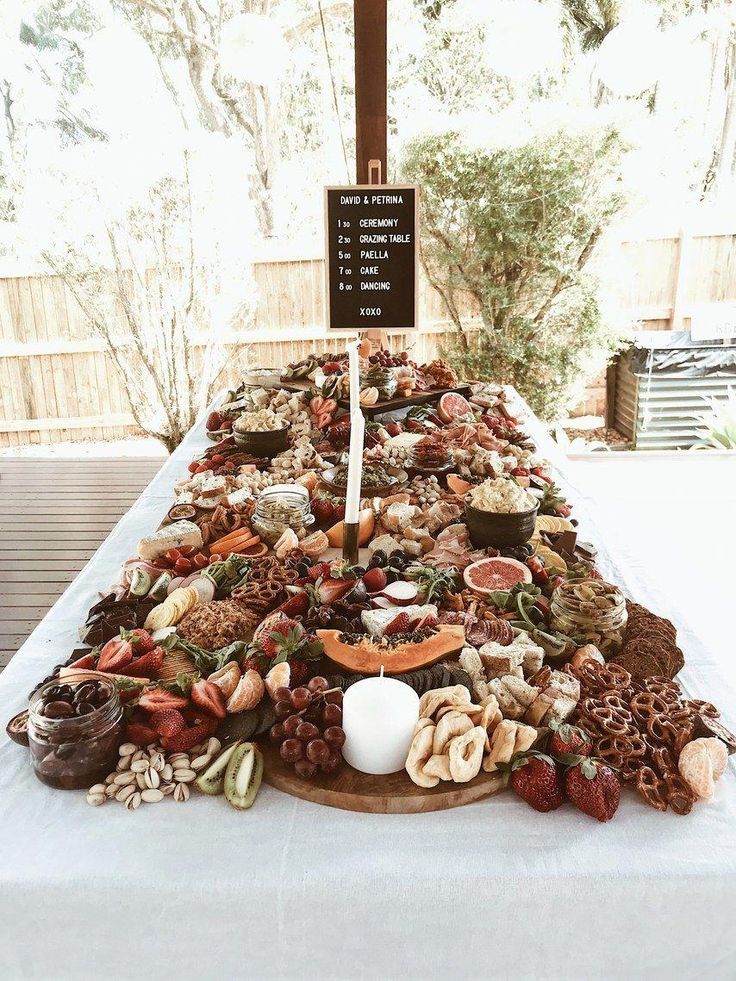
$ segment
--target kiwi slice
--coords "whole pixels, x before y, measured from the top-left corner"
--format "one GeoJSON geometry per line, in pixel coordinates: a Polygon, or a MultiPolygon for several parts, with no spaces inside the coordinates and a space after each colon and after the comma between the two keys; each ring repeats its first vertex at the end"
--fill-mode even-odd
{"type": "Polygon", "coordinates": [[[238,809],[244,810],[250,808],[255,800],[261,783],[263,772],[263,758],[259,749],[252,743],[244,743],[239,745],[231,756],[227,765],[224,787],[225,796],[229,803],[238,809]]]}
{"type": "Polygon", "coordinates": [[[240,744],[239,740],[223,750],[220,754],[196,780],[196,784],[199,790],[208,795],[218,795],[223,792],[226,772],[229,761],[240,744]]]}

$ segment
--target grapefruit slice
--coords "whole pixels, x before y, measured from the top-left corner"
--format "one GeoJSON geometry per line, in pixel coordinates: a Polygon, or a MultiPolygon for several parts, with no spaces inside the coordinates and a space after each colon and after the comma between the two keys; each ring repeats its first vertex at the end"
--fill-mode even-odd
{"type": "Polygon", "coordinates": [[[459,417],[465,416],[472,413],[472,408],[470,404],[461,394],[453,392],[448,392],[441,397],[438,404],[438,415],[445,423],[449,423],[459,417]]]}
{"type": "Polygon", "coordinates": [[[494,590],[509,590],[518,583],[532,583],[532,573],[526,565],[512,558],[496,557],[481,560],[470,565],[465,569],[463,575],[466,585],[475,592],[482,595],[490,594],[494,590]]]}

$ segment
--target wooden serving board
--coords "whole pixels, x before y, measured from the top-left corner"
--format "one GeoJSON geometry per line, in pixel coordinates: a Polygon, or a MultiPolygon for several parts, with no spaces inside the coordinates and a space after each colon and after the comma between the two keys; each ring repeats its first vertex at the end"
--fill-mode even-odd
{"type": "MultiPolygon", "coordinates": [[[[419,392],[407,397],[396,397],[391,399],[381,400],[370,406],[361,406],[364,415],[369,419],[374,419],[375,416],[411,406],[438,402],[441,396],[449,392],[455,392],[467,397],[470,391],[470,385],[466,383],[461,383],[454,387],[433,389],[427,392],[419,392]]],[[[287,379],[280,382],[282,388],[295,391],[304,391],[314,387],[313,383],[299,379],[287,379]]],[[[349,399],[340,399],[338,403],[343,408],[349,408],[349,399]]]]}
{"type": "Polygon", "coordinates": [[[360,773],[346,763],[333,775],[318,774],[312,780],[303,778],[281,760],[278,749],[267,742],[260,745],[264,758],[264,781],[277,789],[301,799],[324,805],[357,812],[410,814],[449,809],[477,801],[501,791],[505,785],[504,776],[498,773],[481,773],[468,783],[458,784],[441,781],[437,787],[429,789],[417,787],[405,772],[379,776],[360,773]]]}

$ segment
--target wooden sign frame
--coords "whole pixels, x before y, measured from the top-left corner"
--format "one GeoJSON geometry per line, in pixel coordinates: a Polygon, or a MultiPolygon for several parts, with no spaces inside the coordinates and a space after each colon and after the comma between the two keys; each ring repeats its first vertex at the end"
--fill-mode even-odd
{"type": "Polygon", "coordinates": [[[341,336],[354,336],[361,333],[412,332],[419,330],[419,202],[420,186],[415,184],[366,184],[325,186],[324,191],[325,272],[325,313],[326,329],[330,335],[341,336]],[[388,193],[409,190],[414,191],[414,239],[413,243],[414,275],[413,326],[363,325],[356,324],[353,328],[345,327],[331,328],[330,285],[330,249],[329,226],[329,192],[341,191],[346,193],[381,192],[388,193]]]}

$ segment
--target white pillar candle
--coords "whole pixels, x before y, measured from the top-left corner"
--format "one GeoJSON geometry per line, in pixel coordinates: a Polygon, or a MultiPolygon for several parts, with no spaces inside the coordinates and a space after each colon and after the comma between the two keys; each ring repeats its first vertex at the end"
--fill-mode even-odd
{"type": "Polygon", "coordinates": [[[351,418],[360,405],[359,351],[360,339],[348,343],[347,348],[349,359],[349,385],[350,407],[351,418]]]}
{"type": "Polygon", "coordinates": [[[351,428],[349,450],[347,485],[346,492],[345,519],[346,523],[357,523],[360,504],[360,493],[362,478],[363,452],[365,423],[362,411],[359,407],[351,415],[351,428]]]}
{"type": "Polygon", "coordinates": [[[404,768],[419,715],[419,698],[415,691],[403,682],[390,678],[376,677],[362,680],[350,686],[344,694],[342,724],[346,737],[342,755],[349,764],[363,773],[386,774],[397,772],[404,768]]]}

